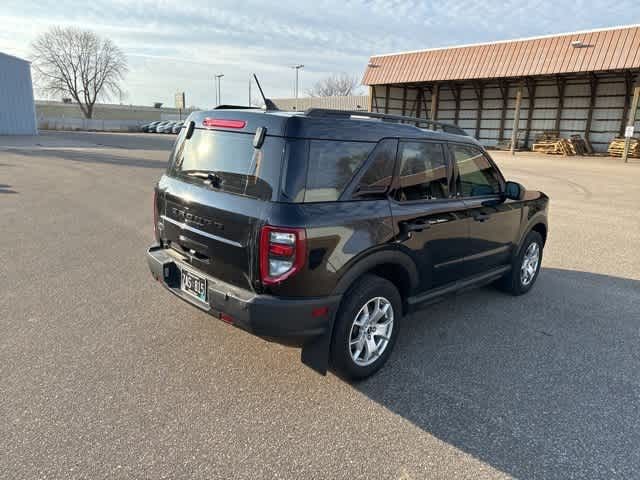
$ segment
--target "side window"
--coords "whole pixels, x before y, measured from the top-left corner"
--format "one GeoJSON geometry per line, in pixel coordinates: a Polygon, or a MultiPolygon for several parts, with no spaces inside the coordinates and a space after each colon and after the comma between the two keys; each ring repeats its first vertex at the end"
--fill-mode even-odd
{"type": "Polygon", "coordinates": [[[371,155],[371,160],[367,169],[360,179],[354,193],[357,196],[362,196],[379,192],[384,192],[386,188],[390,186],[393,174],[397,147],[397,140],[393,139],[385,139],[380,141],[371,155]]]}
{"type": "Polygon", "coordinates": [[[408,142],[400,142],[399,151],[399,187],[396,194],[397,201],[409,201],[429,199],[439,199],[448,198],[449,194],[447,168],[442,144],[423,142],[408,142]]]}
{"type": "Polygon", "coordinates": [[[459,177],[457,181],[458,190],[463,196],[468,197],[499,194],[501,190],[501,183],[499,174],[486,157],[481,150],[471,146],[458,145],[452,144],[450,147],[455,161],[459,171],[459,177]]]}
{"type": "Polygon", "coordinates": [[[304,202],[320,202],[337,200],[345,187],[361,164],[365,161],[375,145],[371,143],[336,141],[312,140],[310,142],[305,199],[304,202]]]}

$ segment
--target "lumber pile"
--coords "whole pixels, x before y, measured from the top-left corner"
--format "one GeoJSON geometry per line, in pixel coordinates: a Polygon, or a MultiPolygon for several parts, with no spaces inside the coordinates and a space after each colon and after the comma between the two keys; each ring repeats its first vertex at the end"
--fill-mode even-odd
{"type": "Polygon", "coordinates": [[[590,152],[590,147],[580,135],[573,135],[568,139],[560,137],[556,131],[548,131],[537,137],[532,147],[532,151],[541,153],[568,156],[579,155],[584,155],[590,152]]]}
{"type": "Polygon", "coordinates": [[[590,147],[580,135],[571,135],[569,141],[576,155],[584,155],[588,153],[592,153],[590,147]]]}
{"type": "MultiPolygon", "coordinates": [[[[610,144],[608,148],[609,155],[617,157],[621,157],[623,154],[625,142],[625,138],[615,138],[610,144]]],[[[630,138],[629,158],[640,158],[640,140],[637,138],[630,138]]]]}
{"type": "Polygon", "coordinates": [[[540,153],[558,155],[570,156],[575,154],[573,147],[569,141],[563,138],[557,138],[553,139],[546,139],[537,141],[532,146],[532,151],[540,153]]]}

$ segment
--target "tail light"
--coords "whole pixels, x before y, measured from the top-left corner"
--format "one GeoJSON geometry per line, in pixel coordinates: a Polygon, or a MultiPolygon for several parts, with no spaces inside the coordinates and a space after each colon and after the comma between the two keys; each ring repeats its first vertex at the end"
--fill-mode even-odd
{"type": "Polygon", "coordinates": [[[158,213],[158,196],[157,191],[158,190],[154,189],[153,200],[153,218],[154,236],[157,242],[158,240],[159,242],[158,220],[159,220],[158,213]]]}
{"type": "Polygon", "coordinates": [[[260,273],[263,284],[268,285],[276,284],[292,276],[302,269],[306,255],[306,234],[304,229],[264,226],[261,231],[260,238],[260,273]]]}

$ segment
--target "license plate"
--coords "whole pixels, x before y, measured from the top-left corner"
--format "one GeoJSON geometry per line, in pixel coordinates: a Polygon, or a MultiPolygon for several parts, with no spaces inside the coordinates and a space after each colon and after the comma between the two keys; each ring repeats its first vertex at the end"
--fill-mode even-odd
{"type": "Polygon", "coordinates": [[[201,301],[206,303],[207,297],[207,280],[185,269],[181,269],[181,290],[195,297],[201,301]]]}

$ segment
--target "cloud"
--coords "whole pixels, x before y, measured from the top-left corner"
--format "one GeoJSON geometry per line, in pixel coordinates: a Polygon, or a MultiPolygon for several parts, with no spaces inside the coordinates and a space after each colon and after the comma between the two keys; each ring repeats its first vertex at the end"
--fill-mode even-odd
{"type": "Polygon", "coordinates": [[[303,91],[328,73],[343,72],[360,75],[370,55],[391,52],[563,32],[567,30],[566,18],[572,18],[571,29],[582,29],[616,25],[623,12],[633,11],[634,2],[623,0],[611,5],[606,1],[566,0],[553,2],[534,0],[524,4],[513,0],[489,2],[462,0],[419,1],[415,0],[283,0],[268,2],[252,0],[204,2],[200,0],[136,0],[52,1],[4,0],[0,6],[0,50],[28,57],[29,43],[40,33],[55,24],[73,25],[94,30],[113,39],[129,56],[130,70],[125,87],[130,102],[147,104],[157,100],[169,104],[177,88],[186,90],[189,103],[207,106],[213,102],[213,73],[223,72],[223,98],[230,102],[247,102],[249,73],[256,71],[270,96],[289,96],[293,90],[294,74],[287,66],[296,63],[305,63],[301,78],[303,91]]]}

